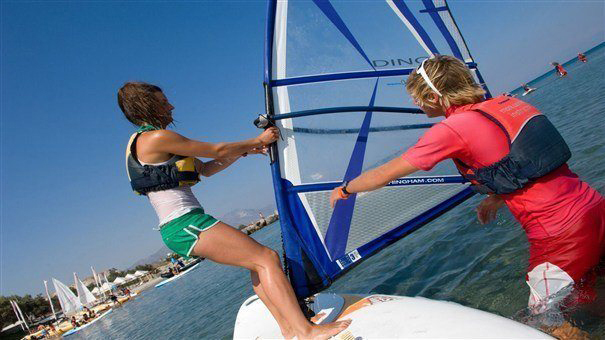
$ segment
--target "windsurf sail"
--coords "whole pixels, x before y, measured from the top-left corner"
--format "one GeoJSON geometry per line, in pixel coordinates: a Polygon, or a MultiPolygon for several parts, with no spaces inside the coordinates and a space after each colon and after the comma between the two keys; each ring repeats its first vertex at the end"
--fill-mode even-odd
{"type": "Polygon", "coordinates": [[[368,170],[399,156],[417,140],[436,120],[426,118],[401,86],[388,86],[394,83],[404,84],[407,76],[426,58],[435,54],[450,54],[462,60],[469,66],[478,83],[485,84],[444,0],[405,1],[397,0],[356,2],[305,1],[269,0],[268,7],[264,81],[267,115],[281,131],[283,137],[272,149],[272,173],[281,224],[287,274],[298,296],[303,298],[322,290],[355,265],[408,234],[470,197],[472,193],[451,162],[444,162],[431,171],[396,180],[384,188],[373,192],[357,194],[330,209],[329,198],[332,189],[368,170]]]}

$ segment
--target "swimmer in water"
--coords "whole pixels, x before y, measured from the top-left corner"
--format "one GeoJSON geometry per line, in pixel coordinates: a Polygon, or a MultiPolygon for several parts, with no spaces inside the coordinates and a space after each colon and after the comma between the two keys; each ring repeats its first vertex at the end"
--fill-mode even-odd
{"type": "Polygon", "coordinates": [[[560,63],[556,62],[552,62],[551,64],[555,67],[555,72],[559,77],[563,77],[567,76],[567,72],[560,63]]]}

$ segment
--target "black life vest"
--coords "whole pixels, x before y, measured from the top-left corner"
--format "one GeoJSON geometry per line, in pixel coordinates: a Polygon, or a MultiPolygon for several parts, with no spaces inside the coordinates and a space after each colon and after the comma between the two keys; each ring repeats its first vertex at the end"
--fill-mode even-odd
{"type": "Polygon", "coordinates": [[[567,162],[571,156],[571,151],[561,135],[550,121],[538,109],[516,98],[500,96],[472,106],[470,110],[478,112],[493,122],[502,130],[508,139],[509,153],[496,163],[482,168],[473,168],[458,159],[453,159],[459,172],[472,183],[472,187],[476,192],[484,194],[490,193],[503,194],[508,194],[521,189],[529,183],[555,170],[567,162]]]}
{"type": "Polygon", "coordinates": [[[128,177],[132,188],[134,192],[141,195],[145,195],[149,192],[165,190],[186,185],[191,186],[197,184],[200,180],[199,174],[195,167],[195,158],[183,156],[175,155],[166,164],[158,165],[142,165],[139,161],[136,152],[136,142],[141,133],[159,129],[148,126],[144,126],[132,135],[129,141],[126,151],[126,165],[128,177]]]}

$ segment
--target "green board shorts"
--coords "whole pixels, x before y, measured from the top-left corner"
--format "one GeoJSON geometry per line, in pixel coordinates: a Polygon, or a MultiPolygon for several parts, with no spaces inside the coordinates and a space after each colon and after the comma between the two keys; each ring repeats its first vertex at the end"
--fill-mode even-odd
{"type": "Polygon", "coordinates": [[[203,231],[207,230],[220,222],[212,216],[205,213],[202,208],[197,208],[177,218],[176,218],[161,226],[160,232],[163,240],[167,247],[176,253],[184,257],[189,257],[198,239],[198,234],[203,231]]]}

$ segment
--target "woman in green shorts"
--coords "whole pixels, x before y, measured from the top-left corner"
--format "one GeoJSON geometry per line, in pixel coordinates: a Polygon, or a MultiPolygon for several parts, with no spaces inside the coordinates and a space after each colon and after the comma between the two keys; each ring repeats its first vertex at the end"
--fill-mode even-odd
{"type": "Polygon", "coordinates": [[[255,138],[233,143],[211,143],[191,140],[165,128],[173,122],[172,113],[173,108],[159,87],[147,83],[129,82],[118,91],[118,103],[126,118],[139,128],[130,139],[127,149],[127,169],[132,188],[137,193],[148,197],[160,220],[160,232],[166,245],[179,255],[201,257],[220,263],[242,267],[250,270],[254,290],[276,319],[285,338],[308,338],[327,339],[348,327],[350,320],[321,325],[316,325],[308,321],[301,311],[292,288],[282,270],[279,257],[275,251],[262,245],[243,233],[205,213],[203,209],[191,191],[191,186],[199,182],[199,175],[209,177],[225,169],[246,154],[266,153],[266,146],[278,140],[279,132],[276,128],[269,128],[255,138]],[[210,158],[214,160],[204,162],[194,157],[210,158]]]}

